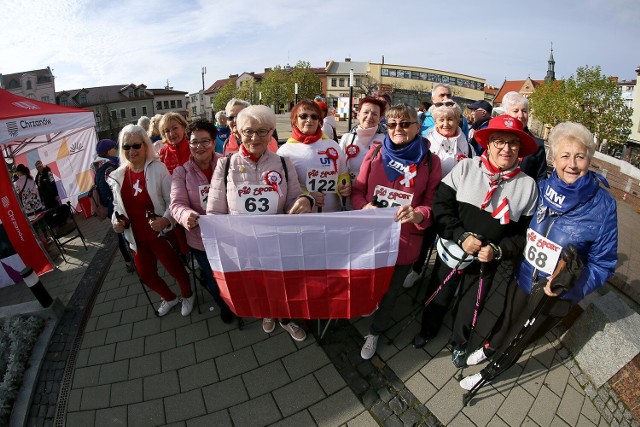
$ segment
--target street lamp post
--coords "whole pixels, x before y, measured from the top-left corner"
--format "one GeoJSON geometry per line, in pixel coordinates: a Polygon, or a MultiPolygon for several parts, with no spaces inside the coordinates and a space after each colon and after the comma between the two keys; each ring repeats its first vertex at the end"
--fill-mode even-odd
{"type": "Polygon", "coordinates": [[[259,104],[262,105],[262,92],[259,92],[259,104]]]}
{"type": "Polygon", "coordinates": [[[348,127],[348,131],[350,131],[352,127],[352,112],[353,106],[352,108],[353,93],[354,73],[353,69],[350,69],[349,82],[350,91],[349,102],[349,112],[348,127]]]}
{"type": "Polygon", "coordinates": [[[296,83],[294,84],[295,96],[295,104],[299,103],[298,102],[298,83],[296,83]]]}

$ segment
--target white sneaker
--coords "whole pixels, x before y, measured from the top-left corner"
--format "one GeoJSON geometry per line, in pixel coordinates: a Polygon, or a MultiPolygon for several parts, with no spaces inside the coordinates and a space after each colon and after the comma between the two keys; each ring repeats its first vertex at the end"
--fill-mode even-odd
{"type": "Polygon", "coordinates": [[[174,306],[178,304],[179,300],[179,298],[177,297],[170,301],[168,301],[162,300],[162,302],[158,310],[158,312],[159,316],[163,316],[167,314],[174,306]]]}
{"type": "Polygon", "coordinates": [[[475,351],[467,358],[466,362],[468,366],[472,366],[477,365],[487,360],[487,357],[484,351],[484,350],[483,346],[475,351]]]}
{"type": "Polygon", "coordinates": [[[182,316],[187,316],[192,312],[195,296],[195,292],[193,292],[191,297],[186,298],[182,298],[182,305],[181,312],[182,316]]]}
{"type": "Polygon", "coordinates": [[[285,324],[280,323],[280,326],[287,331],[294,340],[300,342],[305,340],[307,336],[305,331],[292,321],[289,321],[289,323],[285,324]]]}
{"type": "Polygon", "coordinates": [[[416,271],[411,270],[411,271],[406,277],[404,282],[403,283],[403,288],[407,289],[411,288],[416,284],[420,277],[420,273],[414,272],[416,271]]]}
{"type": "Polygon", "coordinates": [[[460,385],[463,389],[468,391],[472,389],[477,384],[482,380],[482,375],[481,373],[478,373],[471,375],[464,378],[459,382],[460,385]]]}
{"type": "Polygon", "coordinates": [[[376,351],[379,337],[378,335],[366,335],[366,340],[361,350],[361,359],[368,360],[372,358],[376,351]]]}
{"type": "Polygon", "coordinates": [[[263,318],[262,325],[262,327],[265,333],[271,333],[274,331],[276,324],[275,325],[275,320],[271,318],[263,318]]]}

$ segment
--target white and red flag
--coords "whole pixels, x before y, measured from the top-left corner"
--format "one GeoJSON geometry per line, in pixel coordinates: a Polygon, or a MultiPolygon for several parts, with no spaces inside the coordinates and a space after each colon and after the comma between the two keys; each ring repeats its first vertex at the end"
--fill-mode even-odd
{"type": "Polygon", "coordinates": [[[351,318],[371,313],[387,290],[397,257],[401,223],[393,221],[396,208],[317,214],[283,215],[206,215],[199,218],[204,245],[223,299],[238,316],[262,318],[351,318]]]}

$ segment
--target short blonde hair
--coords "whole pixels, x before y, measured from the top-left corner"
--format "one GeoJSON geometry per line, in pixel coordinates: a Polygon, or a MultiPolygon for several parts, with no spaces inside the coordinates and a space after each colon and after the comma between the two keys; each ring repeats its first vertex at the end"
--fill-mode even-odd
{"type": "Polygon", "coordinates": [[[188,124],[186,120],[180,113],[174,112],[170,112],[164,114],[161,119],[159,124],[159,128],[160,134],[164,135],[163,130],[168,127],[171,120],[176,121],[182,125],[186,131],[188,124]]]}
{"type": "Polygon", "coordinates": [[[586,147],[589,160],[592,159],[596,149],[596,144],[593,135],[586,127],[581,124],[573,122],[562,122],[554,127],[550,133],[548,138],[550,155],[552,159],[555,157],[558,144],[564,141],[569,140],[580,142],[586,147]]]}
{"type": "Polygon", "coordinates": [[[397,119],[407,118],[413,121],[417,122],[417,112],[415,108],[405,104],[396,104],[388,109],[385,114],[385,117],[388,119],[392,118],[397,119]]]}

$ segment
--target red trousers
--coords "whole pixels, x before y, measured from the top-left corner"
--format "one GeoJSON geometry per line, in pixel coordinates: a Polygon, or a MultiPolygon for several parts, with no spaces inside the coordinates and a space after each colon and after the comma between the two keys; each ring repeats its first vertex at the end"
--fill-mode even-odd
{"type": "Polygon", "coordinates": [[[165,238],[159,237],[153,240],[136,242],[137,246],[137,251],[133,252],[135,265],[141,280],[147,286],[162,297],[166,301],[170,301],[176,298],[175,294],[158,274],[157,261],[159,260],[171,276],[175,278],[179,285],[182,297],[187,297],[191,295],[190,278],[184,266],[165,238]]]}

